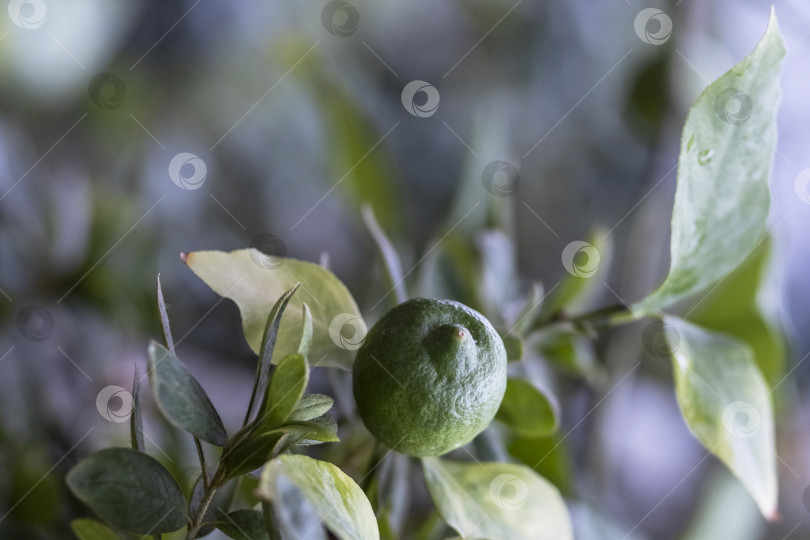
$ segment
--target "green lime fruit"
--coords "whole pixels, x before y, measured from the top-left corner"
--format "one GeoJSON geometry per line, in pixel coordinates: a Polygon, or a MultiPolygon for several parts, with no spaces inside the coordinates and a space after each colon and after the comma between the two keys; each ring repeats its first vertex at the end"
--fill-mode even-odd
{"type": "Polygon", "coordinates": [[[507,355],[501,338],[486,318],[474,310],[456,301],[416,298],[398,305],[378,321],[369,332],[356,357],[353,370],[353,389],[360,415],[369,431],[379,440],[396,451],[413,456],[434,456],[446,453],[470,441],[488,426],[496,413],[505,392],[507,355]]]}

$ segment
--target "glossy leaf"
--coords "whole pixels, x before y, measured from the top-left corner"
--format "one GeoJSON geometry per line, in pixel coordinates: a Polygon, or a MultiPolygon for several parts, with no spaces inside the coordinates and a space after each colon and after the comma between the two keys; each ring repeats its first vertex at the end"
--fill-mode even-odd
{"type": "Polygon", "coordinates": [[[338,317],[362,319],[355,301],[344,285],[330,272],[319,265],[288,258],[274,258],[273,264],[262,264],[268,258],[254,248],[230,252],[210,251],[193,252],[185,255],[186,265],[217,293],[236,302],[241,312],[244,332],[250,346],[258,355],[268,314],[278,298],[297,283],[302,282],[302,292],[291,300],[287,310],[288,316],[281,322],[272,362],[277,363],[286,355],[297,350],[301,334],[300,321],[303,315],[303,301],[307,302],[312,312],[313,324],[313,339],[309,354],[311,365],[350,368],[353,361],[353,350],[339,347],[331,340],[329,328],[336,321],[342,321],[338,317]]]}
{"type": "Polygon", "coordinates": [[[284,504],[282,491],[285,484],[291,484],[300,492],[333,534],[342,540],[379,540],[379,533],[374,512],[362,489],[348,476],[333,464],[321,461],[302,455],[281,455],[267,464],[262,474],[257,494],[261,499],[269,501],[279,506],[284,504]]]}
{"type": "Polygon", "coordinates": [[[120,537],[110,528],[104,524],[94,520],[86,518],[71,520],[71,529],[75,536],[80,540],[120,540],[120,537]]]}
{"type": "Polygon", "coordinates": [[[262,513],[256,510],[248,509],[241,509],[228,513],[213,523],[217,528],[230,538],[237,540],[267,540],[269,537],[264,527],[264,522],[262,513]]]}
{"type": "Polygon", "coordinates": [[[766,241],[755,250],[747,260],[730,274],[715,288],[699,301],[686,317],[690,321],[700,326],[736,337],[746,342],[753,350],[759,367],[771,385],[779,381],[784,374],[784,365],[786,349],[783,336],[777,328],[765,306],[765,294],[769,290],[762,287],[766,279],[771,249],[771,242],[766,241]]]}
{"type": "Polygon", "coordinates": [[[186,525],[185,501],[180,487],[168,471],[152,457],[129,448],[106,448],[84,459],[68,473],[66,481],[73,493],[104,520],[127,531],[142,534],[156,534],[174,531],[186,525]]]}
{"type": "Polygon", "coordinates": [[[422,462],[428,490],[439,512],[448,524],[465,538],[508,538],[512,540],[573,540],[571,519],[565,503],[556,487],[524,465],[491,462],[477,463],[464,463],[435,458],[423,458],[422,462]]]}
{"type": "Polygon", "coordinates": [[[785,50],[773,12],[765,34],[753,51],[738,64],[710,85],[696,100],[689,112],[683,129],[678,167],[678,182],[672,220],[670,271],[664,283],[653,293],[632,307],[637,314],[655,313],[681,299],[710,287],[743,262],[763,238],[770,204],[768,181],[776,140],[776,115],[780,99],[778,81],[785,50]]]}
{"type": "Polygon", "coordinates": [[[267,317],[262,336],[262,340],[259,352],[259,357],[256,376],[244,422],[245,425],[253,419],[254,415],[261,406],[258,401],[259,396],[266,396],[266,392],[272,364],[272,359],[283,314],[292,296],[301,285],[297,283],[288,290],[284,292],[274,304],[267,317]]]}
{"type": "Polygon", "coordinates": [[[153,341],[149,347],[149,377],[156,404],[165,417],[173,424],[189,432],[200,439],[222,447],[228,439],[219,415],[199,383],[173,352],[153,341]]]}
{"type": "Polygon", "coordinates": [[[665,317],[668,326],[667,337],[670,347],[674,351],[673,362],[678,402],[689,429],[704,446],[724,462],[749,491],[766,518],[773,519],[777,517],[777,479],[773,413],[769,389],[755,362],[751,348],[736,338],[703,329],[676,317],[665,317]]]}
{"type": "Polygon", "coordinates": [[[524,437],[540,437],[547,436],[555,432],[558,426],[558,407],[551,399],[529,382],[522,379],[508,378],[504,396],[495,418],[507,426],[517,434],[524,437]]]}
{"type": "Polygon", "coordinates": [[[309,375],[309,370],[306,358],[296,353],[287,356],[279,363],[274,372],[266,391],[263,403],[257,418],[257,425],[267,428],[281,425],[296,408],[302,397],[308,383],[309,375]]]}
{"type": "Polygon", "coordinates": [[[386,288],[389,293],[394,291],[394,303],[398,304],[403,302],[407,299],[401,263],[397,252],[384,232],[377,222],[372,206],[366,205],[362,209],[362,214],[365,225],[377,246],[381,257],[387,278],[386,288]]]}

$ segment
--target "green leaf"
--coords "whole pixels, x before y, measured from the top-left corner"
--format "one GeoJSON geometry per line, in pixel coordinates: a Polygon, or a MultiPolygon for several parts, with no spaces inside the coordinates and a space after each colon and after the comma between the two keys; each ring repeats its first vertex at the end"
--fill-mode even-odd
{"type": "Polygon", "coordinates": [[[262,433],[251,431],[251,427],[233,437],[224,448],[220,461],[227,477],[232,478],[252,472],[260,467],[275,455],[287,432],[282,429],[277,429],[262,433]]]}
{"type": "Polygon", "coordinates": [[[633,306],[633,311],[640,315],[654,313],[692,294],[710,287],[743,262],[761,240],[765,231],[770,202],[768,179],[776,141],[776,115],[780,98],[778,81],[785,50],[773,12],[766,31],[756,48],[738,64],[708,87],[697,99],[689,112],[683,129],[678,167],[678,185],[673,208],[670,271],[664,283],[648,297],[633,306]]]}
{"type": "Polygon", "coordinates": [[[156,534],[174,531],[186,525],[185,501],[180,487],[168,471],[152,457],[129,448],[106,448],[81,461],[67,474],[66,483],[76,496],[104,520],[127,531],[140,534],[156,534]]]}
{"type": "Polygon", "coordinates": [[[517,437],[508,442],[507,449],[510,455],[531,468],[540,475],[554,484],[564,495],[572,492],[573,474],[571,460],[572,453],[566,445],[563,437],[559,432],[550,437],[532,438],[517,437]]]}
{"type": "Polygon", "coordinates": [[[139,451],[144,452],[144,444],[140,395],[140,377],[137,364],[135,364],[135,371],[134,375],[132,397],[133,395],[132,412],[130,418],[130,436],[132,448],[139,451]]]}
{"type": "Polygon", "coordinates": [[[334,400],[328,396],[320,394],[309,394],[304,396],[299,402],[295,410],[290,415],[288,419],[291,422],[311,420],[322,415],[330,410],[334,404],[334,400]]]}
{"type": "Polygon", "coordinates": [[[766,518],[775,519],[777,515],[777,481],[773,413],[770,394],[766,383],[756,364],[750,347],[735,338],[703,329],[676,317],[668,316],[664,321],[669,327],[667,337],[673,356],[677,400],[689,429],[704,446],[724,462],[749,491],[766,518]]]}
{"type": "Polygon", "coordinates": [[[504,396],[495,418],[506,425],[521,437],[538,437],[547,436],[555,432],[558,427],[558,406],[547,396],[526,380],[514,378],[508,378],[504,396]]]}
{"type": "Polygon", "coordinates": [[[597,228],[589,236],[587,241],[570,242],[561,254],[561,263],[565,271],[558,286],[548,292],[548,296],[542,305],[542,313],[545,320],[561,311],[569,314],[578,313],[590,308],[595,298],[604,288],[603,284],[610,269],[613,255],[613,237],[605,229],[597,228]],[[584,262],[580,262],[580,257],[585,258],[584,262]]]}
{"type": "Polygon", "coordinates": [[[295,353],[286,357],[278,364],[266,390],[262,406],[257,417],[257,425],[265,429],[281,425],[297,407],[307,386],[309,377],[309,369],[305,356],[295,353]]]}
{"type": "Polygon", "coordinates": [[[73,532],[79,540],[120,540],[120,537],[110,528],[104,524],[94,520],[86,518],[71,520],[71,528],[73,532]]]}
{"type": "Polygon", "coordinates": [[[524,465],[491,462],[479,463],[464,463],[434,458],[421,458],[428,490],[439,512],[447,523],[464,537],[481,538],[507,538],[511,540],[573,540],[572,524],[567,507],[556,487],[524,465]]]}
{"type": "Polygon", "coordinates": [[[160,280],[160,274],[158,274],[157,281],[157,304],[161,322],[161,326],[164,338],[164,344],[168,349],[173,350],[174,348],[174,344],[169,322],[168,316],[160,280]]]}
{"type": "Polygon", "coordinates": [[[153,341],[149,347],[149,377],[156,404],[165,417],[172,423],[201,439],[218,446],[223,446],[227,440],[226,432],[219,415],[199,383],[190,372],[171,351],[153,341]]]}
{"type": "Polygon", "coordinates": [[[771,241],[766,241],[758,247],[744,263],[737,268],[704,297],[699,302],[686,317],[690,321],[700,326],[736,337],[746,342],[753,350],[759,367],[769,384],[773,385],[783,376],[786,348],[783,336],[766,312],[761,293],[767,292],[761,288],[766,279],[771,250],[771,241]]]}
{"type": "Polygon", "coordinates": [[[291,483],[305,498],[332,533],[342,540],[379,540],[379,534],[373,509],[361,488],[348,476],[333,464],[317,460],[301,455],[282,455],[269,462],[263,471],[257,493],[258,497],[279,506],[284,504],[282,490],[285,483],[291,483]]]}
{"type": "Polygon", "coordinates": [[[523,356],[523,344],[522,339],[517,335],[508,333],[501,336],[507,353],[508,362],[518,362],[522,360],[523,356]]]}
{"type": "Polygon", "coordinates": [[[395,296],[394,300],[396,304],[404,302],[407,298],[407,294],[405,290],[404,279],[400,260],[397,252],[378,223],[371,205],[364,205],[362,209],[362,216],[367,229],[375,242],[379,250],[388,280],[387,286],[389,289],[386,296],[391,292],[395,292],[395,296]]]}
{"type": "Polygon", "coordinates": [[[254,248],[230,252],[206,251],[185,254],[185,261],[189,268],[220,295],[234,300],[240,308],[245,336],[254,352],[259,352],[267,316],[276,300],[298,282],[302,282],[302,293],[291,300],[287,310],[288,316],[281,323],[272,362],[277,363],[286,355],[297,350],[301,332],[299,326],[303,311],[302,301],[306,300],[312,311],[314,334],[309,356],[313,360],[310,365],[350,368],[353,361],[353,349],[340,347],[331,340],[329,329],[338,316],[362,320],[359,310],[352,296],[340,280],[323,267],[307,262],[286,258],[278,258],[274,264],[261,264],[267,258],[254,248]]]}
{"type": "Polygon", "coordinates": [[[312,317],[310,307],[305,303],[302,304],[303,310],[303,324],[301,336],[297,352],[304,357],[308,356],[312,341],[313,329],[312,317]]]}
{"type": "Polygon", "coordinates": [[[262,513],[256,510],[248,509],[241,509],[229,513],[212,523],[221,531],[230,538],[237,540],[265,540],[269,538],[264,526],[264,522],[262,513]]]}
{"type": "Polygon", "coordinates": [[[260,406],[257,400],[258,396],[265,395],[265,399],[272,361],[282,316],[292,296],[300,286],[300,282],[284,292],[274,304],[267,317],[262,338],[259,354],[259,360],[257,366],[257,371],[252,390],[248,408],[243,425],[251,421],[260,406]]]}

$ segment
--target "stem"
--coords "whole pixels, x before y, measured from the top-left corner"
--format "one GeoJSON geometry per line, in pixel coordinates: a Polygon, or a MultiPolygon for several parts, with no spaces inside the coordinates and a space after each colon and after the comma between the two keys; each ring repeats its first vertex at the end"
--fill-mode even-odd
{"type": "Polygon", "coordinates": [[[207,468],[205,455],[199,439],[195,435],[194,440],[198,455],[201,467],[204,490],[206,491],[209,489],[210,485],[207,468]]]}
{"type": "Polygon", "coordinates": [[[550,320],[539,322],[533,325],[530,332],[536,331],[559,325],[566,324],[572,325],[576,328],[593,329],[616,326],[636,320],[639,316],[634,313],[626,306],[622,304],[618,304],[598,309],[570,318],[561,313],[559,313],[550,320]]]}
{"type": "Polygon", "coordinates": [[[192,540],[196,538],[197,533],[203,524],[203,520],[208,509],[218,488],[221,487],[225,480],[222,469],[218,469],[209,485],[205,490],[200,504],[195,515],[192,519],[189,525],[186,540],[192,540]]]}

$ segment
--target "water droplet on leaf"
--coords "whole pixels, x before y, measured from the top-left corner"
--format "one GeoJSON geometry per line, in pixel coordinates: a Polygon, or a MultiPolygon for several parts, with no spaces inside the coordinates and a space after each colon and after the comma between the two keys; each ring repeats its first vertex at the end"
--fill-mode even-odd
{"type": "Polygon", "coordinates": [[[700,152],[697,157],[700,165],[705,165],[710,162],[714,155],[714,151],[711,149],[707,149],[700,152]]]}

